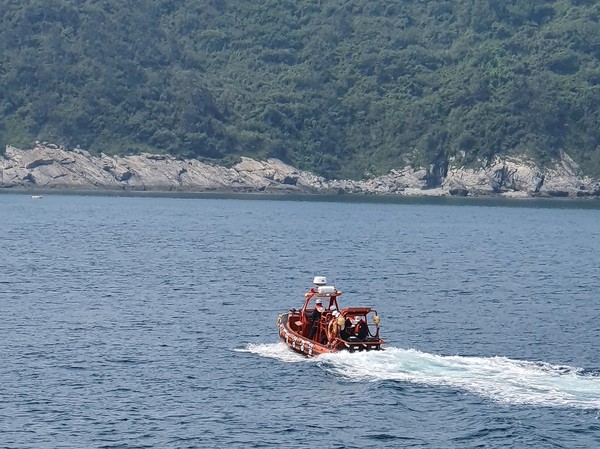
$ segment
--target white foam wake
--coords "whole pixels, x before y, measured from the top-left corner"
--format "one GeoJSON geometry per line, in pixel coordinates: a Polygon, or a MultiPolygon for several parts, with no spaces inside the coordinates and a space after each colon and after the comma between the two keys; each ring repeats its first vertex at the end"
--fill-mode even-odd
{"type": "Polygon", "coordinates": [[[244,352],[256,354],[264,357],[273,358],[285,362],[292,363],[305,362],[310,360],[307,357],[295,352],[288,348],[286,344],[279,342],[281,343],[265,344],[248,344],[245,348],[235,349],[236,352],[244,352]]]}
{"type": "Polygon", "coordinates": [[[321,368],[350,380],[359,381],[379,381],[392,380],[434,386],[439,386],[459,389],[484,396],[501,403],[526,405],[570,407],[586,409],[600,409],[600,376],[583,374],[581,369],[565,366],[558,366],[545,363],[514,360],[503,357],[489,357],[443,356],[421,352],[417,350],[388,347],[385,351],[353,353],[344,352],[322,355],[313,359],[308,358],[292,351],[283,343],[272,344],[250,344],[245,348],[235,350],[241,352],[247,352],[291,363],[307,362],[312,363],[317,362],[321,368]]]}
{"type": "Polygon", "coordinates": [[[442,356],[397,348],[388,348],[384,351],[364,353],[340,353],[323,355],[319,358],[323,368],[352,380],[363,381],[394,380],[434,386],[444,386],[461,389],[488,397],[498,402],[547,406],[561,406],[591,409],[600,409],[600,376],[582,374],[580,369],[537,362],[518,361],[502,357],[489,358],[456,356],[442,356]]]}

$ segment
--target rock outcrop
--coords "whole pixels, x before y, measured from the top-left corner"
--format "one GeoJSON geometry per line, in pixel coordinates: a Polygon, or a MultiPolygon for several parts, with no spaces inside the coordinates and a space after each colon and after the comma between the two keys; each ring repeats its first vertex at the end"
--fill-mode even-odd
{"type": "Polygon", "coordinates": [[[575,162],[564,152],[553,166],[543,170],[525,158],[497,158],[490,164],[481,164],[480,168],[459,167],[451,160],[420,169],[405,167],[376,178],[358,181],[350,180],[329,180],[306,171],[301,171],[276,159],[258,161],[243,157],[241,162],[230,168],[204,163],[197,160],[181,160],[168,155],[146,154],[122,157],[105,155],[95,156],[83,150],[67,150],[51,144],[40,144],[32,149],[22,150],[8,146],[4,157],[0,157],[0,188],[46,189],[65,188],[80,190],[180,191],[185,192],[249,192],[343,194],[418,195],[441,196],[448,195],[463,196],[492,195],[510,197],[600,197],[600,183],[583,175],[575,162]]]}

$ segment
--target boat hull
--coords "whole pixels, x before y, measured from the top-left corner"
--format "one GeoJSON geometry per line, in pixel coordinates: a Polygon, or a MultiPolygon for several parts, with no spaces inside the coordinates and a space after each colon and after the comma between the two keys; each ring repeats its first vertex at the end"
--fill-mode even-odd
{"type": "Polygon", "coordinates": [[[284,314],[279,316],[278,325],[280,339],[291,349],[301,354],[311,357],[326,353],[336,352],[333,349],[312,340],[290,329],[289,322],[289,314],[284,314]]]}
{"type": "Polygon", "coordinates": [[[298,353],[311,357],[317,356],[322,354],[346,351],[350,352],[361,351],[381,350],[382,340],[370,341],[357,341],[353,342],[337,339],[331,344],[323,344],[312,340],[291,328],[290,321],[298,318],[288,312],[279,316],[278,323],[278,329],[280,338],[289,348],[298,353]]]}

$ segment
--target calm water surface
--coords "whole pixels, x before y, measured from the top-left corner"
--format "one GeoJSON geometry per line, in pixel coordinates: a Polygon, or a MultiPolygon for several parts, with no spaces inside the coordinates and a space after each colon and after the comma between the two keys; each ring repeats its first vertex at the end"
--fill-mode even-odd
{"type": "Polygon", "coordinates": [[[325,447],[330,448],[600,448],[600,297],[600,210],[596,207],[539,207],[539,203],[520,203],[520,207],[492,207],[496,203],[426,204],[155,198],[47,195],[40,201],[26,195],[0,194],[0,448],[195,448],[325,447]],[[380,312],[387,351],[365,354],[339,354],[308,360],[291,353],[276,340],[277,314],[300,305],[314,275],[326,275],[343,293],[343,305],[372,305],[380,312]]]}

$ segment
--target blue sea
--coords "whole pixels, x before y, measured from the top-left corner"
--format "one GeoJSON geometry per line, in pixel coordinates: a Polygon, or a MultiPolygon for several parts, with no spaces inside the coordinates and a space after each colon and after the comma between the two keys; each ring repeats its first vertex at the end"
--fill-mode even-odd
{"type": "Polygon", "coordinates": [[[0,194],[0,448],[600,448],[600,203],[567,201],[390,200],[349,197],[178,197],[47,195],[36,201],[29,194],[0,194]],[[342,292],[341,306],[369,305],[382,316],[381,334],[386,341],[385,351],[303,358],[277,341],[277,315],[301,304],[314,275],[323,275],[342,292]]]}

